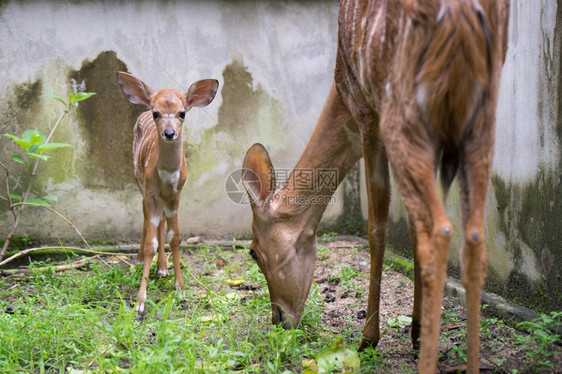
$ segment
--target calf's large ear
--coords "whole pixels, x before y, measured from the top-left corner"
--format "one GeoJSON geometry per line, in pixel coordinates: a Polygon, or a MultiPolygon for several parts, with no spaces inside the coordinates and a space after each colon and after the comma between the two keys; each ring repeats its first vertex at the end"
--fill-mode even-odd
{"type": "Polygon", "coordinates": [[[127,73],[121,72],[117,72],[117,79],[123,93],[128,100],[133,103],[138,104],[143,104],[150,107],[150,102],[151,98],[154,93],[152,89],[142,81],[127,73]]]}
{"type": "Polygon", "coordinates": [[[204,79],[196,82],[191,85],[186,94],[187,104],[191,107],[204,107],[211,103],[215,96],[219,86],[219,82],[215,79],[204,79]]]}

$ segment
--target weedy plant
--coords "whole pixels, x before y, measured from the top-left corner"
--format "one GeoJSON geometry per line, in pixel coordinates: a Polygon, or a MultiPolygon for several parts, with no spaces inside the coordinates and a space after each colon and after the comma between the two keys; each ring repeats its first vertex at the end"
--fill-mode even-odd
{"type": "Polygon", "coordinates": [[[357,289],[353,281],[359,275],[353,266],[348,264],[343,263],[335,266],[338,271],[334,277],[338,281],[340,286],[342,286],[345,292],[349,293],[357,289]]]}
{"type": "Polygon", "coordinates": [[[515,334],[515,342],[525,347],[529,348],[523,356],[529,360],[530,364],[529,370],[536,372],[548,369],[554,369],[553,364],[550,360],[554,353],[551,349],[553,345],[562,343],[562,337],[549,329],[549,326],[558,326],[562,325],[562,312],[552,312],[548,314],[542,314],[536,319],[528,321],[524,321],[517,324],[517,328],[528,332],[530,335],[515,334]]]}
{"type": "Polygon", "coordinates": [[[11,240],[15,234],[21,218],[23,210],[25,206],[36,206],[50,208],[50,202],[57,201],[57,197],[53,195],[47,195],[39,197],[32,195],[32,186],[36,176],[39,163],[39,160],[47,161],[49,157],[45,152],[66,147],[71,147],[71,145],[66,143],[54,143],[50,142],[57,128],[64,118],[73,108],[78,106],[80,101],[86,100],[96,93],[88,92],[79,92],[75,94],[71,93],[67,101],[56,95],[50,94],[46,94],[41,96],[52,98],[58,101],[64,105],[63,111],[47,136],[36,129],[24,131],[21,137],[7,133],[2,135],[12,140],[22,149],[24,156],[18,155],[12,155],[11,160],[24,165],[26,171],[29,176],[27,183],[27,187],[23,193],[19,194],[12,192],[9,185],[10,173],[10,169],[4,164],[0,162],[0,166],[5,170],[6,175],[5,179],[6,191],[6,196],[0,196],[0,198],[8,202],[8,209],[12,211],[14,221],[11,229],[0,252],[0,261],[2,261],[11,240]]]}

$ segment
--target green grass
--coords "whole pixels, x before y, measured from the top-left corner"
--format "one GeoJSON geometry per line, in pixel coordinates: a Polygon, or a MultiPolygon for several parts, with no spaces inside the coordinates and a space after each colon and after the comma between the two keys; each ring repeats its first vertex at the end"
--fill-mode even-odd
{"type": "Polygon", "coordinates": [[[197,270],[183,271],[186,288],[181,294],[171,289],[171,279],[160,279],[153,273],[149,282],[147,314],[139,319],[134,309],[134,301],[141,274],[140,266],[129,267],[114,263],[94,262],[89,270],[60,273],[36,271],[24,279],[0,278],[0,372],[82,372],[87,369],[96,372],[112,372],[124,370],[131,373],[216,372],[238,371],[264,373],[300,372],[302,359],[313,356],[336,340],[336,336],[322,326],[321,319],[324,300],[314,284],[303,317],[302,329],[287,331],[270,324],[271,309],[265,280],[256,265],[247,258],[247,249],[227,250],[210,247],[204,247],[187,255],[202,266],[197,270]],[[230,287],[221,280],[231,277],[241,277],[249,287],[230,287]],[[225,259],[226,265],[220,270],[215,262],[217,258],[225,259]],[[242,256],[243,261],[232,259],[242,256]]]}
{"type": "MultiPolygon", "coordinates": [[[[248,249],[234,244],[225,248],[215,246],[183,247],[182,258],[186,263],[183,272],[186,289],[180,293],[172,290],[173,278],[159,278],[153,270],[148,285],[147,313],[140,318],[135,311],[135,302],[142,271],[140,266],[128,266],[114,256],[104,257],[104,261],[92,262],[88,268],[60,273],[38,269],[56,264],[47,258],[30,265],[31,275],[0,278],[0,373],[146,373],[301,373],[303,359],[316,357],[340,339],[355,351],[360,340],[363,321],[353,317],[366,297],[366,288],[356,285],[368,275],[363,270],[334,260],[330,266],[331,272],[324,284],[313,282],[299,329],[287,331],[271,324],[271,307],[265,279],[257,266],[248,256],[248,249]],[[332,279],[338,281],[336,287],[354,301],[348,306],[353,312],[334,329],[326,320],[326,295],[322,293],[332,279]],[[230,279],[244,279],[242,285],[233,287],[224,282],[230,279]]],[[[517,326],[529,333],[517,330],[495,317],[481,319],[481,354],[501,368],[504,361],[513,367],[513,357],[501,351],[515,346],[521,372],[554,372],[555,352],[548,347],[561,341],[549,331],[546,326],[561,322],[562,313],[553,313],[517,326]]],[[[361,373],[383,372],[415,373],[407,320],[405,316],[381,321],[382,338],[388,340],[377,347],[361,353],[361,373]],[[389,338],[399,343],[389,345],[389,338]]],[[[466,362],[466,321],[463,310],[455,301],[443,310],[440,357],[440,365],[455,367],[466,362]]],[[[319,262],[334,255],[326,246],[318,246],[319,262]]],[[[357,254],[357,249],[351,248],[346,253],[357,254]]],[[[402,279],[399,288],[410,281],[402,279]]],[[[382,276],[392,270],[387,266],[382,276]]]]}
{"type": "MultiPolygon", "coordinates": [[[[507,346],[516,347],[518,359],[523,372],[536,373],[545,373],[556,372],[557,369],[552,361],[558,351],[552,349],[555,344],[561,345],[562,341],[559,335],[550,330],[548,326],[560,325],[562,321],[562,312],[552,312],[548,314],[543,314],[537,319],[517,323],[514,328],[509,326],[506,322],[496,317],[488,317],[482,316],[480,329],[481,351],[485,351],[487,356],[495,356],[491,353],[500,353],[500,357],[492,361],[501,369],[503,363],[507,358],[502,350],[507,346]]],[[[448,309],[444,309],[442,313],[442,324],[441,341],[446,347],[445,354],[439,360],[452,366],[459,364],[466,364],[466,317],[458,305],[448,309]]],[[[483,305],[483,309],[487,309],[488,305],[483,305]]],[[[516,369],[512,372],[516,373],[520,370],[516,369]]]]}

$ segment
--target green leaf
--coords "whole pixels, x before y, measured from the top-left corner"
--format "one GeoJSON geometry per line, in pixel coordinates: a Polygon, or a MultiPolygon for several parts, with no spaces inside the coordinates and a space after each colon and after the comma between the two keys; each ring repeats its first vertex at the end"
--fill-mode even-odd
{"type": "Polygon", "coordinates": [[[39,198],[29,197],[27,202],[30,203],[36,204],[48,207],[50,207],[50,204],[43,200],[39,198]]]}
{"type": "Polygon", "coordinates": [[[47,143],[49,144],[44,144],[40,145],[37,149],[37,152],[41,152],[53,149],[61,148],[66,147],[72,147],[72,145],[71,144],[63,143],[47,143]]]}
{"type": "Polygon", "coordinates": [[[39,145],[45,142],[45,137],[41,132],[36,129],[32,130],[26,130],[22,135],[22,140],[28,141],[27,142],[31,145],[39,145]]]}
{"type": "Polygon", "coordinates": [[[408,316],[404,316],[402,315],[395,318],[390,317],[387,323],[389,327],[398,328],[402,328],[412,323],[412,317],[408,316]]]}
{"type": "Polygon", "coordinates": [[[58,201],[58,197],[54,195],[46,195],[42,197],[42,199],[56,202],[58,201]]]}
{"type": "Polygon", "coordinates": [[[225,319],[224,315],[220,314],[214,314],[212,315],[202,316],[199,318],[199,322],[203,324],[218,323],[222,323],[225,319]]]}
{"type": "Polygon", "coordinates": [[[44,140],[42,134],[36,130],[31,134],[30,140],[32,144],[40,144],[44,142],[44,140]]]}
{"type": "Polygon", "coordinates": [[[326,349],[317,356],[317,360],[318,374],[331,373],[336,369],[340,372],[353,373],[359,372],[360,364],[360,360],[359,356],[356,352],[342,346],[341,340],[334,344],[332,348],[326,349]]]}
{"type": "Polygon", "coordinates": [[[10,158],[14,161],[25,165],[26,163],[24,159],[20,156],[16,155],[14,155],[10,158]]]}
{"type": "Polygon", "coordinates": [[[22,200],[22,196],[17,194],[10,193],[10,198],[13,200],[20,201],[22,200]]]}
{"type": "Polygon", "coordinates": [[[242,278],[232,278],[228,279],[224,279],[223,282],[231,286],[239,286],[245,282],[246,281],[242,278]]]}
{"type": "Polygon", "coordinates": [[[30,140],[33,133],[37,132],[36,128],[35,130],[27,130],[22,133],[22,139],[23,139],[30,142],[32,140],[30,140]]]}
{"type": "Polygon", "coordinates": [[[44,94],[40,96],[52,98],[60,102],[66,107],[67,107],[67,103],[60,97],[56,95],[52,94],[44,94]]]}
{"type": "Polygon", "coordinates": [[[96,94],[94,93],[83,92],[79,92],[75,94],[73,93],[69,94],[69,107],[74,106],[78,106],[78,102],[81,101],[85,100],[94,95],[96,94]]]}
{"type": "Polygon", "coordinates": [[[28,141],[24,139],[18,137],[14,135],[8,134],[2,134],[5,136],[9,138],[19,145],[21,147],[24,149],[26,149],[30,147],[31,145],[32,144],[28,141]]]}
{"type": "Polygon", "coordinates": [[[91,92],[79,92],[75,95],[74,100],[75,101],[77,102],[85,100],[96,94],[97,93],[91,92]]]}
{"type": "Polygon", "coordinates": [[[301,374],[317,374],[318,370],[316,360],[312,359],[303,359],[302,361],[303,373],[301,374]]]}
{"type": "MultiPolygon", "coordinates": [[[[37,154],[37,150],[39,146],[38,144],[35,144],[30,147],[31,148],[26,149],[26,153],[28,156],[28,158],[30,154],[37,154]]],[[[35,158],[37,157],[32,157],[35,158]]]]}
{"type": "Polygon", "coordinates": [[[39,154],[31,152],[30,152],[26,155],[30,158],[38,158],[43,160],[46,161],[48,160],[49,156],[39,154]]]}

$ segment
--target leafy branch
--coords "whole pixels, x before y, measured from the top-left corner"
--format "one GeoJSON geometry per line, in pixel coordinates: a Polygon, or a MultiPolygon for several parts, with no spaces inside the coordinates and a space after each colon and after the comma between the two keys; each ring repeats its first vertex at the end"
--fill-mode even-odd
{"type": "Polygon", "coordinates": [[[41,96],[52,98],[63,104],[65,108],[46,138],[38,129],[24,131],[21,137],[16,136],[12,134],[2,134],[21,147],[25,154],[25,158],[15,154],[11,158],[13,161],[24,165],[29,177],[27,188],[23,195],[16,194],[11,192],[9,186],[9,168],[1,162],[0,166],[5,170],[6,176],[5,178],[7,197],[0,197],[7,201],[14,218],[14,222],[8,235],[0,252],[0,262],[4,257],[10,242],[13,238],[15,234],[20,221],[23,210],[26,205],[36,205],[46,207],[50,207],[49,201],[57,201],[57,197],[53,195],[47,195],[40,198],[31,196],[31,189],[36,176],[39,160],[47,161],[49,157],[44,152],[66,147],[71,147],[71,145],[66,143],[50,143],[51,138],[65,116],[69,113],[71,109],[78,106],[80,101],[86,100],[96,93],[79,92],[70,94],[67,102],[59,96],[51,94],[46,94],[41,96]]]}
{"type": "Polygon", "coordinates": [[[66,107],[65,114],[69,112],[73,107],[77,107],[79,102],[87,99],[96,94],[92,92],[79,92],[75,94],[70,92],[69,96],[68,103],[63,99],[59,96],[52,94],[44,94],[41,96],[52,98],[60,102],[66,107]]]}

